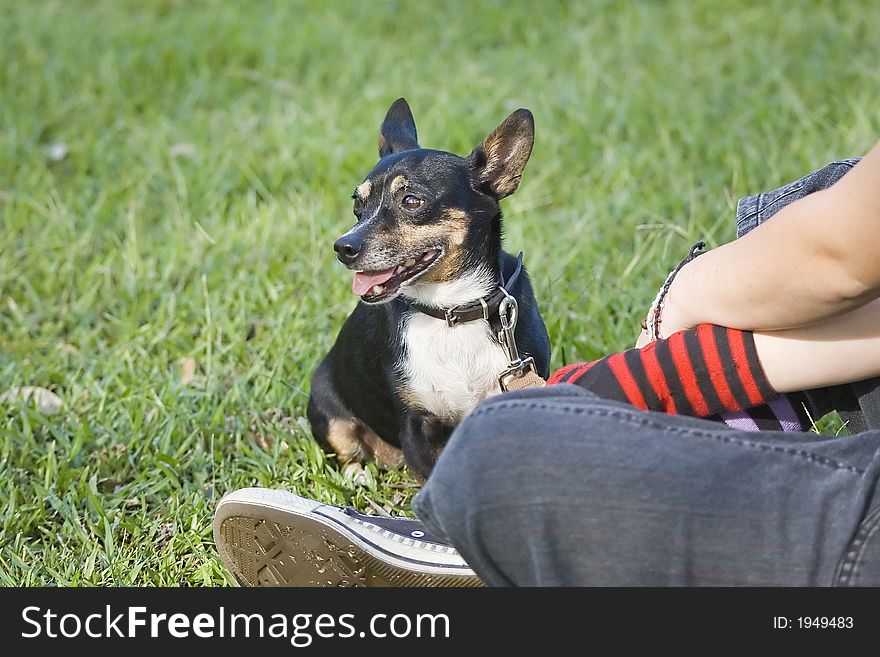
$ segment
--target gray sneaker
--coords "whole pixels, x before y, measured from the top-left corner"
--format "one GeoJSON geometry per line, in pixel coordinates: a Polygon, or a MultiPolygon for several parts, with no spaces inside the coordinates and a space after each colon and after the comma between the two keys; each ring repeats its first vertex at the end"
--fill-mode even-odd
{"type": "Polygon", "coordinates": [[[227,494],[217,505],[213,526],[214,540],[223,563],[243,586],[386,586],[407,587],[440,586],[474,587],[484,585],[453,547],[430,534],[421,522],[415,519],[366,516],[352,509],[319,503],[282,490],[259,488],[246,488],[227,494]]]}

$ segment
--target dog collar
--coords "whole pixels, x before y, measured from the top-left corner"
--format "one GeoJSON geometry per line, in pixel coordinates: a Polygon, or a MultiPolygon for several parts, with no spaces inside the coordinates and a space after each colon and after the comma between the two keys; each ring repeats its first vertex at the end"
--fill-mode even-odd
{"type": "Polygon", "coordinates": [[[481,319],[489,321],[492,316],[498,314],[500,304],[505,298],[510,297],[522,269],[523,252],[520,252],[517,259],[517,264],[515,269],[508,280],[504,281],[503,270],[500,274],[501,283],[494,292],[473,302],[459,305],[447,309],[426,305],[414,300],[408,300],[408,304],[414,309],[435,318],[445,320],[450,328],[459,324],[481,319]]]}

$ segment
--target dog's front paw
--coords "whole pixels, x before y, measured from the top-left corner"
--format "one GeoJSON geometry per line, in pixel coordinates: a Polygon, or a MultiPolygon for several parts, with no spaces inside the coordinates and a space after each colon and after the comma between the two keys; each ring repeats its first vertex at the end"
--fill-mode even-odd
{"type": "Polygon", "coordinates": [[[345,465],[342,471],[345,479],[357,485],[362,486],[367,483],[367,476],[362,464],[357,462],[352,462],[345,465]]]}

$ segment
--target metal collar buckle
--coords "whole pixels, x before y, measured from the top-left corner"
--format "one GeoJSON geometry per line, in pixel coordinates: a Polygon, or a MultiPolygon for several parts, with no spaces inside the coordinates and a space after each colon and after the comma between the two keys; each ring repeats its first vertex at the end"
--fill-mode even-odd
{"type": "MultiPolygon", "coordinates": [[[[444,314],[448,327],[453,327],[458,324],[461,320],[460,316],[456,314],[460,306],[456,306],[444,310],[444,314]]],[[[489,305],[483,297],[478,300],[482,308],[482,318],[489,322],[489,305]]],[[[465,321],[471,321],[469,319],[465,321]]]]}

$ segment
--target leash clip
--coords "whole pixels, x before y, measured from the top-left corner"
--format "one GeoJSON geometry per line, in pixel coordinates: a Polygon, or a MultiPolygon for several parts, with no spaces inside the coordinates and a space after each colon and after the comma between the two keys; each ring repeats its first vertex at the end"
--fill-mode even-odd
{"type": "Polygon", "coordinates": [[[515,339],[515,329],[518,319],[518,304],[515,298],[508,293],[504,288],[500,287],[505,296],[499,306],[499,316],[502,328],[498,335],[499,341],[506,352],[509,363],[508,367],[501,373],[498,379],[499,385],[502,391],[507,392],[512,381],[521,378],[531,371],[537,376],[537,371],[533,357],[522,358],[519,354],[515,339]]]}
{"type": "Polygon", "coordinates": [[[515,298],[508,293],[503,287],[498,287],[505,295],[499,305],[499,317],[501,325],[501,330],[498,335],[499,341],[502,345],[507,353],[510,365],[514,365],[520,361],[518,350],[515,340],[514,333],[518,318],[518,304],[515,298]]]}

